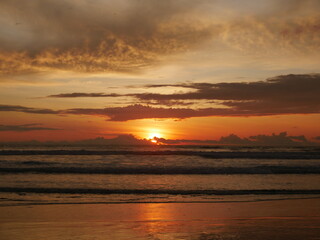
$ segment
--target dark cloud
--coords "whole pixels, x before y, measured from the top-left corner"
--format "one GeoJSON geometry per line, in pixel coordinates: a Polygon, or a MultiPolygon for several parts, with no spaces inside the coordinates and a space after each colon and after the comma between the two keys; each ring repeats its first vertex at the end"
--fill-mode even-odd
{"type": "Polygon", "coordinates": [[[4,144],[6,146],[20,146],[18,145],[27,146],[35,146],[39,145],[52,146],[103,146],[107,145],[122,146],[129,145],[133,146],[138,145],[154,145],[154,144],[147,140],[143,139],[139,139],[134,136],[130,134],[122,134],[113,138],[109,138],[99,137],[92,139],[87,139],[75,141],[47,141],[43,142],[35,140],[18,142],[0,142],[0,144],[4,144]]]}
{"type": "Polygon", "coordinates": [[[146,106],[140,104],[136,104],[123,107],[115,107],[98,109],[86,108],[88,109],[83,108],[67,109],[62,112],[66,114],[90,115],[103,116],[107,116],[109,121],[124,121],[140,119],[157,118],[170,118],[183,119],[192,117],[217,116],[238,114],[233,112],[233,111],[228,109],[224,109],[206,108],[200,109],[178,108],[166,108],[146,106]]]}
{"type": "MultiPolygon", "coordinates": [[[[7,106],[3,109],[0,105],[0,111],[11,111],[29,113],[43,114],[76,115],[86,115],[107,117],[109,121],[124,121],[142,119],[146,119],[157,118],[162,119],[166,118],[177,119],[183,119],[195,117],[223,116],[259,116],[272,115],[277,114],[275,113],[265,113],[241,110],[237,110],[229,108],[201,108],[197,109],[185,108],[167,108],[146,106],[138,104],[121,107],[99,108],[79,108],[60,110],[41,109],[16,106],[11,107],[7,106]]],[[[285,113],[276,113],[278,114],[283,114],[285,113]]]]}
{"type": "MultiPolygon", "coordinates": [[[[229,107],[240,114],[265,115],[299,113],[320,113],[320,96],[318,90],[320,87],[320,74],[307,74],[295,75],[292,74],[288,75],[284,75],[257,82],[223,83],[212,84],[210,83],[197,83],[169,85],[158,85],[162,87],[169,86],[192,88],[194,91],[185,93],[167,94],[144,93],[135,95],[139,100],[146,101],[157,101],[160,103],[164,101],[199,100],[219,100],[219,104],[229,107]]],[[[155,85],[149,86],[150,87],[155,87],[155,85]]]]}
{"type": "Polygon", "coordinates": [[[150,145],[152,144],[150,141],[141,139],[137,139],[134,135],[128,134],[121,134],[114,138],[108,139],[106,139],[102,137],[97,137],[99,138],[84,140],[74,142],[79,145],[150,145]]]}
{"type": "Polygon", "coordinates": [[[126,94],[122,95],[113,93],[109,94],[103,93],[67,93],[47,96],[51,97],[134,97],[141,103],[153,105],[160,105],[171,106],[178,105],[185,106],[194,104],[201,105],[199,102],[201,100],[208,104],[217,103],[225,108],[202,108],[198,109],[182,108],[157,108],[146,106],[142,106],[141,104],[119,108],[107,108],[103,110],[82,109],[66,111],[69,113],[78,113],[95,112],[111,116],[111,119],[125,119],[127,114],[127,120],[133,119],[144,118],[183,118],[202,116],[257,116],[287,114],[311,114],[320,112],[320,74],[303,74],[297,75],[292,74],[288,75],[283,75],[268,79],[265,81],[249,82],[215,83],[202,83],[146,85],[147,88],[162,87],[181,87],[193,90],[191,92],[168,94],[148,93],[126,94]]]}
{"type": "Polygon", "coordinates": [[[179,139],[171,140],[173,139],[155,138],[157,142],[165,144],[190,144],[209,145],[253,145],[257,142],[255,142],[247,138],[241,138],[235,134],[231,134],[227,136],[223,136],[218,140],[198,140],[192,139],[194,140],[186,139],[179,139]]]}
{"type": "Polygon", "coordinates": [[[224,108],[187,108],[183,107],[177,108],[154,107],[147,105],[138,104],[121,107],[91,108],[80,108],[60,110],[43,109],[9,105],[0,105],[0,111],[12,111],[28,113],[49,114],[67,114],[88,115],[105,116],[111,121],[123,121],[152,118],[171,118],[182,119],[194,117],[219,116],[259,116],[289,114],[309,114],[320,113],[320,97],[319,93],[320,85],[320,74],[304,75],[285,75],[272,78],[266,81],[243,83],[219,83],[215,84],[207,83],[197,83],[170,85],[167,86],[182,86],[196,90],[192,92],[172,94],[158,94],[150,93],[119,95],[120,94],[90,93],[76,93],[51,95],[48,97],[114,97],[129,96],[137,98],[141,103],[160,104],[169,106],[178,104],[190,105],[192,102],[183,102],[186,100],[206,100],[210,102],[213,100],[220,100],[219,104],[224,106],[224,108]]]}
{"type": "Polygon", "coordinates": [[[298,136],[288,136],[287,132],[282,132],[277,135],[277,134],[268,135],[264,135],[250,136],[249,138],[254,142],[261,145],[306,145],[313,144],[307,140],[304,135],[298,136]]]}
{"type": "MultiPolygon", "coordinates": [[[[83,93],[68,93],[52,95],[47,97],[58,97],[62,98],[73,97],[133,97],[138,99],[141,103],[153,105],[158,104],[169,106],[176,105],[192,105],[190,101],[201,100],[211,103],[217,101],[223,108],[210,107],[208,108],[189,108],[183,107],[177,108],[159,107],[155,107],[147,105],[137,104],[120,107],[92,108],[79,108],[59,110],[43,109],[9,105],[0,105],[0,111],[12,111],[28,113],[49,114],[68,114],[105,116],[111,121],[123,121],[152,118],[171,118],[182,119],[194,117],[219,116],[259,116],[289,114],[311,114],[320,113],[320,74],[291,75],[279,76],[262,81],[256,82],[224,83],[199,83],[160,85],[162,87],[183,87],[192,89],[192,92],[169,94],[144,93],[130,94],[83,93]]],[[[152,88],[158,85],[152,85],[152,88]]]]}
{"type": "Polygon", "coordinates": [[[25,107],[21,106],[0,105],[0,111],[6,111],[19,112],[41,114],[78,115],[86,115],[107,117],[109,121],[124,121],[141,119],[156,118],[165,118],[182,119],[194,117],[217,116],[241,116],[243,113],[236,112],[231,109],[209,108],[192,109],[188,108],[166,108],[146,106],[138,104],[121,107],[99,108],[79,108],[60,110],[42,109],[25,107]]]}
{"type": "Polygon", "coordinates": [[[245,145],[252,144],[252,141],[248,140],[250,139],[245,138],[241,138],[234,134],[230,134],[229,136],[221,137],[219,141],[217,142],[221,144],[234,145],[245,145]]]}
{"type": "Polygon", "coordinates": [[[0,125],[0,131],[6,131],[23,132],[30,131],[47,130],[61,130],[63,129],[51,128],[45,127],[41,127],[42,124],[37,123],[33,123],[33,124],[14,125],[0,125]]]}
{"type": "Polygon", "coordinates": [[[174,84],[146,85],[145,87],[153,88],[154,87],[181,87],[194,89],[194,92],[171,94],[151,94],[153,93],[137,94],[136,96],[141,99],[146,100],[177,100],[192,99],[196,100],[200,99],[223,100],[233,100],[244,101],[261,99],[280,98],[296,98],[309,100],[310,98],[319,100],[320,97],[316,90],[320,85],[320,74],[291,74],[287,75],[282,75],[267,79],[266,81],[250,82],[213,83],[200,83],[178,84],[174,84]],[[306,98],[307,93],[312,95],[306,98]],[[298,95],[302,93],[302,97],[298,95]]]}

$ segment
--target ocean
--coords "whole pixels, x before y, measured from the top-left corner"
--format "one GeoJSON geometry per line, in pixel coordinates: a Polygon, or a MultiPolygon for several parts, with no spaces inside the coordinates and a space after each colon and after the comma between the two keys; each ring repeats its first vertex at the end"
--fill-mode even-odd
{"type": "Polygon", "coordinates": [[[241,147],[209,146],[135,146],[119,147],[115,146],[47,147],[37,147],[1,148],[0,153],[0,206],[62,204],[137,203],[180,203],[223,202],[248,202],[284,199],[320,198],[320,147],[241,147]]]}

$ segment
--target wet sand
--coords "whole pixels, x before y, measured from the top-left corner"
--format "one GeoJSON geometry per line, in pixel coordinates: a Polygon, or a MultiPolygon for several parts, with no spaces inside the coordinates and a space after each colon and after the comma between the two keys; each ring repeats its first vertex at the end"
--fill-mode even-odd
{"type": "Polygon", "coordinates": [[[262,240],[271,239],[298,240],[320,239],[320,199],[297,199],[293,200],[281,200],[257,202],[202,203],[156,203],[122,204],[80,204],[58,205],[37,205],[0,207],[0,240],[35,240],[39,239],[54,240],[78,239],[82,240],[93,239],[99,240],[106,239],[119,240],[128,239],[138,239],[142,240],[153,239],[159,240],[182,239],[198,240],[235,239],[248,240],[255,239],[262,240]]]}

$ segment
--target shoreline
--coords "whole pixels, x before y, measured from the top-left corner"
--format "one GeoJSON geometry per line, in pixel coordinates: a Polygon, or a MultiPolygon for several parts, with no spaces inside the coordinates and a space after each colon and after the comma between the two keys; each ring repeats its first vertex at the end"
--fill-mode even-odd
{"type": "MultiPolygon", "coordinates": [[[[18,200],[16,201],[20,203],[16,203],[6,205],[4,204],[0,204],[0,209],[4,207],[8,207],[31,206],[44,206],[49,205],[47,206],[54,205],[103,205],[103,204],[107,205],[111,205],[134,204],[206,204],[233,203],[245,203],[268,202],[276,201],[297,200],[308,200],[319,199],[319,203],[320,201],[320,195],[318,196],[309,197],[283,198],[276,198],[274,199],[270,198],[266,199],[244,200],[224,200],[200,201],[202,200],[196,201],[198,200],[192,201],[162,201],[164,202],[158,201],[126,201],[128,202],[123,201],[105,202],[107,201],[95,202],[85,202],[87,201],[79,202],[39,202],[35,203],[31,202],[26,202],[29,201],[25,199],[26,203],[22,203],[23,200],[18,200]]],[[[15,201],[10,201],[13,202],[15,201]]]]}
{"type": "Polygon", "coordinates": [[[50,240],[65,239],[113,239],[117,240],[132,239],[200,239],[229,239],[257,239],[261,240],[270,239],[303,239],[307,240],[317,239],[320,231],[320,199],[291,199],[289,200],[279,200],[252,202],[236,202],[196,203],[134,203],[112,204],[63,204],[1,207],[0,223],[1,227],[1,234],[6,240],[33,239],[46,239],[50,240]]]}

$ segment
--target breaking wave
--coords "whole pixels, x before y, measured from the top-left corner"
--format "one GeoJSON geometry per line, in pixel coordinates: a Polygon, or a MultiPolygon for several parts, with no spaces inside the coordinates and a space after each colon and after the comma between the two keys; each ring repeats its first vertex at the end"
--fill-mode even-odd
{"type": "Polygon", "coordinates": [[[31,166],[33,167],[24,167],[14,168],[10,167],[4,168],[5,167],[0,168],[0,173],[26,173],[49,174],[112,174],[119,175],[123,174],[128,175],[137,175],[141,174],[152,175],[173,175],[186,174],[190,175],[203,174],[320,174],[320,166],[305,167],[301,166],[266,166],[244,167],[176,167],[172,166],[163,168],[159,167],[94,167],[54,167],[50,166],[44,167],[31,166]]]}
{"type": "Polygon", "coordinates": [[[223,152],[211,151],[190,151],[178,150],[180,151],[173,150],[151,151],[117,151],[103,150],[99,151],[95,150],[1,150],[0,155],[175,155],[198,156],[208,158],[220,159],[223,158],[243,158],[266,159],[320,159],[320,151],[303,151],[289,152],[287,151],[283,152],[279,151],[275,152],[257,151],[227,151],[223,152]]]}
{"type": "Polygon", "coordinates": [[[107,189],[79,188],[30,188],[8,187],[0,187],[0,192],[15,193],[42,193],[75,194],[99,194],[103,195],[118,194],[124,194],[145,195],[149,194],[156,195],[162,194],[171,195],[293,195],[297,195],[316,194],[320,194],[320,189],[302,189],[293,190],[283,189],[269,189],[247,190],[182,190],[160,189],[107,189]]]}

